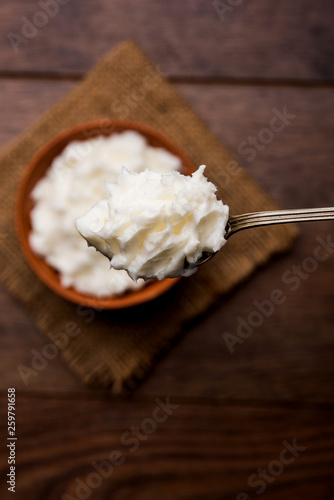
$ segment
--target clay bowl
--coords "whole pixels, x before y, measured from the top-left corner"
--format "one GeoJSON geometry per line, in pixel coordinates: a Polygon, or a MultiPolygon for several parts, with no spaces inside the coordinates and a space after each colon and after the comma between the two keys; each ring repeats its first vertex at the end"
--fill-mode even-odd
{"type": "Polygon", "coordinates": [[[61,285],[58,272],[53,268],[41,257],[34,253],[29,244],[29,234],[31,230],[30,213],[33,206],[33,202],[30,195],[37,182],[42,178],[54,159],[60,154],[67,144],[75,140],[83,141],[101,135],[106,136],[127,130],[134,130],[144,135],[150,145],[164,148],[181,159],[183,166],[183,174],[191,174],[194,170],[193,165],[184,153],[169,139],[160,132],[140,123],[114,119],[101,119],[77,125],[59,134],[39,150],[28,165],[25,171],[17,193],[16,214],[16,225],[18,237],[24,256],[31,268],[43,283],[48,286],[51,290],[63,298],[78,304],[99,309],[119,309],[138,305],[156,298],[175,285],[179,278],[150,281],[141,289],[124,293],[123,295],[103,298],[84,294],[77,291],[73,288],[66,288],[61,285]]]}

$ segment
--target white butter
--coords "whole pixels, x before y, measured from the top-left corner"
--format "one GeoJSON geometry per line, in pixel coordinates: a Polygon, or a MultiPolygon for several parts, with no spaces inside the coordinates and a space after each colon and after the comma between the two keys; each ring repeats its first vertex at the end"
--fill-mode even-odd
{"type": "Polygon", "coordinates": [[[205,166],[203,165],[191,176],[186,176],[174,171],[167,174],[163,174],[147,169],[139,174],[123,169],[115,184],[107,183],[106,187],[109,193],[109,197],[98,202],[84,215],[77,219],[76,226],[87,242],[109,258],[113,268],[126,270],[133,280],[155,278],[175,277],[184,274],[185,261],[193,265],[204,252],[217,252],[225,243],[224,235],[229,213],[228,206],[217,200],[215,193],[216,188],[203,174],[205,166]]]}
{"type": "Polygon", "coordinates": [[[62,284],[66,287],[73,287],[83,293],[100,297],[116,295],[143,285],[143,283],[134,284],[125,271],[110,269],[109,261],[93,248],[88,248],[86,243],[75,228],[75,220],[99,200],[108,196],[108,190],[103,181],[115,182],[123,165],[130,171],[141,172],[149,164],[151,168],[156,167],[159,172],[168,172],[181,168],[181,160],[163,149],[150,147],[143,136],[133,131],[127,131],[122,133],[69,144],[53,162],[43,179],[35,186],[32,195],[35,205],[31,213],[32,230],[30,236],[30,245],[35,252],[44,257],[49,264],[59,271],[62,284]]]}

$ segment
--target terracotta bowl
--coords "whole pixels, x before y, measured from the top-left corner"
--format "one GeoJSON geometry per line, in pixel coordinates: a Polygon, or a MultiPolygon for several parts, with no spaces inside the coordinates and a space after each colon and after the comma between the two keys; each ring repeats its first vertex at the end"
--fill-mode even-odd
{"type": "Polygon", "coordinates": [[[41,148],[32,159],[25,171],[17,193],[16,214],[16,225],[18,237],[24,255],[31,268],[43,283],[60,296],[75,303],[99,309],[118,309],[141,304],[159,296],[171,288],[180,278],[149,281],[142,289],[127,292],[119,296],[101,298],[81,293],[72,288],[65,288],[61,284],[58,272],[48,264],[29,247],[29,234],[31,230],[30,213],[33,206],[33,201],[30,195],[37,182],[42,178],[53,161],[69,143],[75,140],[83,141],[101,135],[106,136],[127,130],[135,130],[144,135],[150,145],[164,148],[181,159],[183,166],[183,174],[191,174],[195,169],[187,157],[173,142],[158,131],[143,124],[129,121],[113,119],[101,119],[77,125],[62,132],[41,148]]]}

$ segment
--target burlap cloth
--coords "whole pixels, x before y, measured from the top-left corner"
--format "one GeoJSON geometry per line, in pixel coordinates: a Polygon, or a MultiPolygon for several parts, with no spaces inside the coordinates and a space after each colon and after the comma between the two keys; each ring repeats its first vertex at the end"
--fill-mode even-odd
{"type": "Polygon", "coordinates": [[[121,311],[91,311],[82,309],[56,296],[37,279],[24,260],[16,237],[13,218],[15,193],[24,168],[38,148],[60,131],[77,123],[103,117],[125,118],[146,123],[164,132],[186,152],[195,165],[207,164],[206,174],[219,188],[218,196],[229,205],[232,215],[277,207],[251,178],[242,170],[163,76],[133,43],[124,43],[100,62],[78,87],[10,145],[1,155],[0,190],[1,207],[0,220],[0,256],[1,278],[12,294],[23,302],[41,331],[53,340],[71,369],[87,383],[111,388],[116,394],[126,388],[133,388],[149,371],[154,361],[186,327],[186,323],[202,313],[219,298],[247,277],[256,267],[265,263],[272,254],[286,250],[294,238],[295,230],[292,226],[275,226],[242,232],[231,238],[223,251],[191,277],[182,280],[164,296],[144,305],[121,311]],[[70,338],[65,331],[72,321],[81,332],[70,338]]]}

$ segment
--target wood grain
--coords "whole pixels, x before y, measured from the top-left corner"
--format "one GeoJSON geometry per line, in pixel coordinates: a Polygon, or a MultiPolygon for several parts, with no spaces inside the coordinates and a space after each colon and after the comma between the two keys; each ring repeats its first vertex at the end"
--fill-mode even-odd
{"type": "MultiPolygon", "coordinates": [[[[175,0],[164,2],[127,0],[110,2],[106,0],[90,1],[71,0],[65,5],[59,6],[59,12],[53,17],[46,16],[44,28],[26,27],[28,21],[22,21],[23,16],[32,23],[43,24],[43,15],[40,19],[37,13],[42,10],[34,0],[3,0],[1,6],[0,30],[3,38],[0,54],[0,70],[4,73],[15,73],[19,72],[76,75],[81,75],[93,66],[98,59],[122,40],[131,38],[170,76],[181,78],[265,79],[312,80],[334,80],[333,60],[334,50],[332,23],[334,12],[334,6],[332,0],[303,0],[272,2],[261,0],[254,2],[240,1],[238,6],[228,10],[221,22],[212,1],[188,0],[181,2],[175,0]],[[24,36],[24,29],[30,29],[26,43],[19,44],[16,54],[7,36],[9,32],[24,36]]],[[[225,5],[229,2],[217,2],[225,5]]]]}
{"type": "MultiPolygon", "coordinates": [[[[334,238],[333,223],[300,224],[301,235],[289,254],[278,257],[227,298],[223,297],[209,315],[190,324],[170,353],[160,361],[136,393],[123,400],[83,387],[58,356],[26,386],[17,371],[18,364],[31,365],[32,349],[41,352],[46,342],[18,303],[0,286],[0,389],[0,426],[6,438],[7,386],[17,387],[17,489],[15,499],[58,500],[65,493],[77,499],[77,485],[95,471],[92,463],[107,460],[112,449],[120,450],[126,459],[88,498],[122,500],[223,500],[259,497],[255,487],[249,484],[249,476],[275,462],[283,448],[284,440],[307,448],[269,484],[261,497],[273,500],[292,499],[331,500],[333,496],[334,437],[333,432],[334,389],[333,290],[334,253],[305,276],[294,292],[282,276],[312,256],[320,238],[334,238]],[[278,287],[287,297],[231,355],[222,336],[224,332],[236,333],[238,317],[246,319],[255,310],[254,301],[267,300],[278,287]],[[132,452],[121,441],[121,435],[151,417],[158,397],[164,400],[167,396],[180,407],[132,452]]],[[[334,5],[331,0],[294,0],[240,2],[220,20],[211,1],[192,0],[163,2],[126,0],[70,1],[15,53],[7,37],[9,31],[22,35],[23,15],[31,20],[42,7],[34,0],[3,0],[1,4],[0,90],[1,98],[0,147],[4,146],[75,86],[77,81],[108,51],[125,38],[132,38],[171,79],[206,124],[278,203],[285,207],[333,206],[334,120],[333,116],[334,42],[333,26],[334,5]],[[281,112],[284,106],[296,117],[248,162],[242,143],[269,127],[274,107],[281,112]]],[[[1,478],[7,476],[7,447],[0,447],[1,478]]],[[[2,480],[0,498],[14,498],[2,480]]]]}
{"type": "Polygon", "coordinates": [[[31,125],[42,113],[46,112],[49,108],[66,95],[66,93],[73,89],[75,83],[66,81],[58,82],[40,80],[16,80],[5,78],[0,78],[1,106],[1,117],[0,148],[4,147],[13,139],[31,125]]]}
{"type": "MultiPolygon", "coordinates": [[[[180,400],[161,394],[146,400],[114,401],[112,405],[108,399],[83,398],[75,395],[65,398],[44,396],[32,397],[17,393],[17,499],[44,500],[89,497],[89,484],[99,486],[90,488],[93,499],[152,500],[189,499],[198,500],[235,499],[240,492],[246,492],[252,498],[257,498],[260,486],[265,488],[265,498],[275,499],[290,498],[302,498],[321,500],[330,499],[334,487],[333,468],[334,436],[332,422],[334,417],[333,408],[323,408],[316,406],[286,407],[256,407],[209,404],[180,400]],[[103,477],[96,475],[90,484],[90,475],[97,470],[92,463],[107,462],[114,449],[119,452],[124,462],[103,477]],[[157,406],[156,397],[162,401],[179,406],[169,410],[169,416],[161,407],[156,414],[161,419],[167,416],[164,422],[156,423],[152,417],[157,406]],[[282,456],[290,461],[276,477],[268,471],[280,471],[279,460],[283,449],[292,444],[297,445],[294,457],[290,451],[282,456]],[[269,480],[262,483],[258,476],[258,468],[267,469],[269,480]],[[136,427],[141,431],[138,438],[132,437],[136,427]],[[77,491],[79,483],[82,489],[77,491]]],[[[5,394],[1,398],[1,408],[5,408],[6,398],[5,394]]],[[[7,467],[1,466],[2,478],[7,467]]],[[[1,421],[6,418],[2,410],[1,421]]],[[[6,455],[2,448],[2,459],[6,455]]]]}

